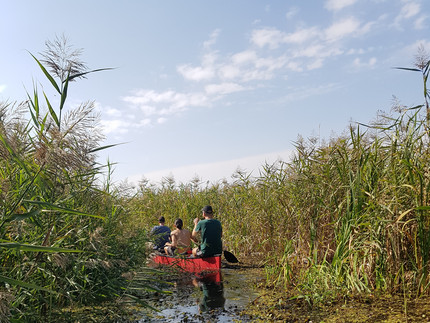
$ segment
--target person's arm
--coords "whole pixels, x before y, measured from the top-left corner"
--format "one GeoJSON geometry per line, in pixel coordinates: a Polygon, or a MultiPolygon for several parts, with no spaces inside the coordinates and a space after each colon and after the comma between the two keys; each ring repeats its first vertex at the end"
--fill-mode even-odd
{"type": "Polygon", "coordinates": [[[175,233],[171,233],[170,235],[169,233],[169,242],[167,242],[166,241],[165,246],[172,246],[172,238],[174,234],[175,233]]]}
{"type": "Polygon", "coordinates": [[[198,243],[198,231],[196,230],[198,222],[199,222],[199,218],[195,218],[194,221],[194,227],[192,233],[191,238],[194,242],[198,243]]]}
{"type": "Polygon", "coordinates": [[[171,244],[169,244],[173,247],[177,247],[178,242],[178,238],[176,234],[172,234],[171,237],[171,244]]]}

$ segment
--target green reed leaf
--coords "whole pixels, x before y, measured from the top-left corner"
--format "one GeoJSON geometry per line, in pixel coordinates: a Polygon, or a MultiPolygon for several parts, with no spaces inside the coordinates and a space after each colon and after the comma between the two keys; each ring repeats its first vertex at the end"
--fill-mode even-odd
{"type": "Polygon", "coordinates": [[[44,288],[33,284],[28,283],[18,280],[7,277],[3,275],[0,275],[0,281],[13,285],[20,286],[25,288],[37,290],[44,291],[55,294],[59,294],[58,293],[49,289],[44,288]]]}
{"type": "Polygon", "coordinates": [[[62,90],[60,106],[60,112],[63,109],[65,101],[66,101],[68,91],[68,87],[70,78],[70,70],[69,73],[64,83],[63,92],[62,90]]]}
{"type": "Polygon", "coordinates": [[[49,100],[44,92],[44,95],[46,102],[48,106],[49,111],[51,116],[57,125],[59,127],[60,127],[60,123],[57,115],[52,107],[52,106],[49,101],[49,100]]]}
{"type": "MultiPolygon", "coordinates": [[[[83,251],[81,250],[71,249],[56,247],[33,245],[19,243],[13,242],[0,242],[0,248],[9,249],[14,249],[22,251],[38,252],[59,253],[59,252],[64,253],[82,253],[83,251]]],[[[0,240],[0,241],[4,241],[5,240],[0,240]]]]}
{"type": "Polygon", "coordinates": [[[34,55],[30,53],[31,56],[35,59],[39,66],[42,70],[45,75],[57,91],[60,95],[61,93],[61,91],[55,80],[49,73],[43,65],[34,55]]]}
{"type": "Polygon", "coordinates": [[[97,215],[87,213],[67,208],[62,207],[48,202],[43,201],[25,200],[24,199],[25,202],[45,208],[42,212],[46,212],[48,210],[60,211],[65,213],[79,215],[92,217],[94,218],[105,219],[105,217],[97,215]]]}

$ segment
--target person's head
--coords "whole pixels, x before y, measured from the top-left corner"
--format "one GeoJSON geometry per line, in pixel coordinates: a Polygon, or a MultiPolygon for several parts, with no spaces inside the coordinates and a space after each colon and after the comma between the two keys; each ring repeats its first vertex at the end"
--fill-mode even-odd
{"type": "Polygon", "coordinates": [[[179,219],[176,219],[174,224],[176,225],[174,226],[180,230],[183,228],[183,223],[182,219],[178,218],[179,219]]]}
{"type": "Polygon", "coordinates": [[[207,206],[203,207],[202,211],[204,216],[211,217],[213,216],[213,210],[211,206],[209,205],[205,205],[207,206]]]}
{"type": "Polygon", "coordinates": [[[164,225],[165,221],[165,220],[164,216],[160,216],[158,220],[159,223],[163,225],[164,225]]]}

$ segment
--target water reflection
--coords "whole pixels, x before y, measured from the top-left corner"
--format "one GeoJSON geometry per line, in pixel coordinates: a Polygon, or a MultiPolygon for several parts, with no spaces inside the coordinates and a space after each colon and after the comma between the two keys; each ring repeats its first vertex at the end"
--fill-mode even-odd
{"type": "Polygon", "coordinates": [[[214,273],[209,273],[195,277],[193,280],[194,285],[199,287],[203,295],[198,304],[200,313],[209,311],[215,309],[219,308],[224,309],[225,302],[226,300],[224,296],[224,287],[222,279],[221,272],[216,272],[214,273]]]}
{"type": "Polygon", "coordinates": [[[185,322],[190,323],[213,322],[223,323],[244,322],[251,322],[252,320],[241,315],[241,311],[247,304],[258,296],[252,288],[254,281],[260,278],[254,272],[249,274],[246,272],[223,268],[222,271],[209,274],[193,276],[186,275],[180,279],[175,279],[174,284],[165,286],[173,292],[169,295],[157,294],[150,304],[161,311],[157,312],[148,312],[142,316],[139,323],[172,323],[185,322]]]}

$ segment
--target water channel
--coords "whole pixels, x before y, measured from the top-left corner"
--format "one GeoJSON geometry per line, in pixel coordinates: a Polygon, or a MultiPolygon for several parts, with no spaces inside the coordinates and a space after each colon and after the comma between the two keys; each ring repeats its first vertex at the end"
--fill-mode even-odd
{"type": "Polygon", "coordinates": [[[187,276],[172,282],[169,289],[172,293],[167,295],[163,294],[158,294],[151,299],[151,303],[160,311],[158,312],[145,313],[139,321],[140,323],[149,322],[237,322],[245,322],[250,321],[249,317],[241,315],[242,310],[251,302],[258,297],[255,288],[256,284],[262,280],[261,274],[256,274],[256,272],[242,269],[228,268],[222,268],[220,272],[201,276],[187,276]]]}

